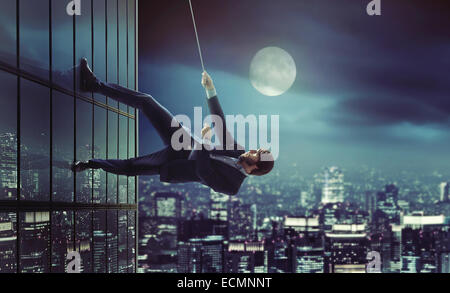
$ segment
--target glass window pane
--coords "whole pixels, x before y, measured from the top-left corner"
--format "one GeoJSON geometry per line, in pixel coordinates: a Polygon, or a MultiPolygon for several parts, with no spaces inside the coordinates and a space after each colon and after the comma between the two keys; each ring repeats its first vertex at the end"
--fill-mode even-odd
{"type": "Polygon", "coordinates": [[[21,0],[19,5],[20,9],[20,67],[24,70],[46,80],[49,79],[49,8],[49,0],[43,0],[38,1],[34,0],[21,0]]]}
{"type": "MultiPolygon", "coordinates": [[[[127,159],[128,157],[128,118],[120,114],[119,123],[119,159],[127,159]]],[[[119,203],[127,203],[128,197],[127,187],[128,180],[127,176],[119,176],[119,203]]]]}
{"type": "Polygon", "coordinates": [[[6,63],[10,65],[16,66],[17,62],[16,45],[16,36],[17,38],[16,29],[16,0],[2,0],[0,6],[0,27],[3,29],[0,29],[0,43],[2,44],[0,47],[0,61],[6,63]]]}
{"type": "Polygon", "coordinates": [[[20,171],[21,185],[21,198],[26,200],[45,201],[49,201],[50,153],[50,96],[49,89],[32,82],[22,79],[21,84],[21,152],[20,171]]]}
{"type": "Polygon", "coordinates": [[[76,251],[80,252],[81,260],[81,273],[91,273],[92,271],[92,211],[76,211],[76,238],[75,245],[76,251]]]}
{"type": "Polygon", "coordinates": [[[118,223],[119,227],[118,233],[119,247],[118,245],[119,265],[119,273],[125,273],[127,272],[128,260],[128,252],[127,248],[128,234],[127,235],[128,226],[127,211],[123,210],[119,210],[118,215],[119,219],[118,223]]]}
{"type": "MultiPolygon", "coordinates": [[[[118,34],[119,54],[119,58],[118,62],[119,68],[119,84],[126,87],[128,86],[128,77],[127,50],[127,46],[128,42],[127,37],[127,0],[118,0],[118,18],[119,22],[118,27],[118,34]]],[[[128,106],[124,104],[120,103],[119,109],[127,113],[128,109],[128,106]]]]}
{"type": "MultiPolygon", "coordinates": [[[[137,90],[136,85],[136,61],[137,63],[136,56],[136,45],[137,47],[136,40],[136,4],[135,0],[128,0],[128,86],[130,89],[137,90]]],[[[135,109],[130,107],[128,110],[130,114],[135,115],[135,109]]]]}
{"type": "MultiPolygon", "coordinates": [[[[106,50],[106,4],[105,0],[93,0],[93,17],[94,21],[93,25],[94,41],[94,54],[92,62],[93,69],[97,77],[102,81],[106,81],[106,57],[107,59],[106,50]]],[[[106,103],[106,98],[101,95],[96,93],[94,96],[95,99],[103,103],[106,103]]]]}
{"type": "Polygon", "coordinates": [[[0,88],[2,89],[0,93],[0,200],[10,199],[14,200],[17,199],[17,133],[17,77],[4,72],[0,70],[0,88]]]}
{"type": "Polygon", "coordinates": [[[107,261],[108,273],[118,273],[118,240],[117,235],[118,231],[117,212],[116,210],[108,210],[107,213],[107,261]]]}
{"type": "Polygon", "coordinates": [[[93,228],[93,257],[94,273],[106,273],[106,266],[107,262],[106,251],[106,211],[94,211],[93,216],[93,223],[94,227],[93,228]]]}
{"type": "Polygon", "coordinates": [[[136,192],[136,177],[129,177],[128,180],[128,204],[135,204],[136,192]]]}
{"type": "MultiPolygon", "coordinates": [[[[107,0],[107,63],[107,81],[110,83],[118,83],[118,54],[117,49],[118,45],[117,38],[117,0],[107,0]]],[[[118,107],[118,102],[111,99],[109,99],[108,104],[114,107],[118,107]]]]}
{"type": "Polygon", "coordinates": [[[136,15],[135,17],[136,12],[135,1],[133,0],[128,0],[128,87],[131,89],[136,89],[135,82],[136,81],[135,76],[135,69],[136,69],[135,65],[136,59],[135,61],[136,56],[135,52],[136,48],[136,15]]]}
{"type": "Polygon", "coordinates": [[[49,273],[49,259],[50,249],[49,245],[50,221],[50,213],[47,211],[38,211],[36,212],[26,212],[20,213],[20,269],[22,273],[49,273]]]}
{"type": "MultiPolygon", "coordinates": [[[[107,155],[106,149],[107,143],[107,110],[103,108],[96,106],[94,110],[94,158],[102,159],[106,159],[107,155]]],[[[96,169],[98,170],[93,170],[93,186],[94,198],[93,196],[94,203],[106,203],[106,172],[100,169],[96,169]]]]}
{"type": "MultiPolygon", "coordinates": [[[[117,159],[118,157],[118,114],[110,111],[108,113],[108,159],[117,159]]],[[[110,173],[107,173],[107,203],[117,203],[117,180],[118,176],[110,173]]]]}
{"type": "Polygon", "coordinates": [[[53,191],[52,200],[58,202],[72,202],[74,195],[74,184],[73,173],[69,167],[74,159],[74,98],[56,91],[53,91],[53,108],[52,112],[53,116],[53,191]]]}
{"type": "MultiPolygon", "coordinates": [[[[87,161],[92,158],[92,121],[93,105],[77,99],[77,106],[76,117],[77,115],[76,130],[77,135],[76,140],[77,147],[76,145],[76,160],[87,161]]],[[[90,203],[92,198],[92,170],[90,169],[76,174],[76,198],[77,202],[90,203]]]]}
{"type": "Polygon", "coordinates": [[[136,221],[136,212],[134,211],[128,211],[128,273],[135,273],[136,257],[136,221]]]}
{"type": "Polygon", "coordinates": [[[67,270],[67,265],[68,263],[66,259],[68,252],[74,251],[74,215],[72,211],[56,211],[52,213],[52,267],[51,269],[52,273],[65,273],[67,270]]]}
{"type": "MultiPolygon", "coordinates": [[[[92,64],[92,25],[91,4],[91,0],[82,0],[82,14],[75,17],[75,32],[75,50],[76,56],[75,60],[76,64],[79,64],[81,58],[87,58],[89,63],[92,64]]],[[[79,79],[79,72],[77,72],[77,82],[79,79]]]]}
{"type": "Polygon", "coordinates": [[[73,74],[73,21],[73,17],[70,17],[65,13],[68,2],[64,1],[52,1],[52,58],[53,82],[58,85],[66,89],[73,90],[74,83],[73,74]]]}
{"type": "MultiPolygon", "coordinates": [[[[133,158],[136,157],[135,146],[135,120],[133,119],[129,119],[129,158],[133,158]]],[[[128,180],[128,203],[130,204],[134,204],[136,199],[136,177],[129,177],[128,180]]]]}
{"type": "Polygon", "coordinates": [[[0,215],[0,225],[2,228],[0,232],[0,273],[15,273],[17,270],[17,227],[16,222],[17,216],[15,212],[2,212],[0,215]]]}

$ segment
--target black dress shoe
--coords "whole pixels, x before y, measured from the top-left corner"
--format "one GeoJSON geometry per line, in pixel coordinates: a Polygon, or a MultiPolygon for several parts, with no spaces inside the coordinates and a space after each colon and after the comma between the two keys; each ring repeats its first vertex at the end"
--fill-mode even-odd
{"type": "Polygon", "coordinates": [[[92,71],[89,67],[88,62],[86,58],[82,58],[80,64],[80,86],[82,91],[90,92],[94,92],[98,90],[100,86],[100,82],[92,71]]]}
{"type": "Polygon", "coordinates": [[[74,172],[82,172],[88,169],[89,169],[88,163],[87,162],[77,161],[72,164],[71,169],[74,172]]]}

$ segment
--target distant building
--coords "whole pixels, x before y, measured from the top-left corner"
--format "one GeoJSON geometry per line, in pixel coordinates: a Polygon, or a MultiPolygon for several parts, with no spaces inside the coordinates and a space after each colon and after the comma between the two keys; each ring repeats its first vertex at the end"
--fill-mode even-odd
{"type": "Polygon", "coordinates": [[[440,185],[440,198],[441,202],[450,202],[450,182],[442,182],[440,185]]]}
{"type": "Polygon", "coordinates": [[[168,192],[159,192],[154,194],[150,202],[152,210],[153,217],[140,217],[140,222],[139,251],[140,253],[139,264],[143,272],[177,272],[177,257],[180,223],[182,223],[183,198],[180,194],[168,192]]]}
{"type": "Polygon", "coordinates": [[[49,248],[48,243],[50,235],[49,234],[50,216],[49,212],[27,212],[22,215],[21,224],[23,232],[22,234],[21,249],[21,257],[20,264],[24,273],[40,273],[47,272],[48,264],[48,258],[45,257],[49,248]]]}
{"type": "Polygon", "coordinates": [[[251,239],[253,232],[253,221],[251,205],[249,204],[243,204],[241,199],[237,197],[232,197],[230,203],[230,207],[228,215],[229,231],[230,239],[251,239]]]}
{"type": "Polygon", "coordinates": [[[239,242],[231,242],[228,244],[228,248],[225,254],[225,273],[268,273],[268,256],[267,251],[265,248],[264,242],[241,241],[239,242]]]}
{"type": "Polygon", "coordinates": [[[330,167],[325,169],[323,175],[322,198],[322,204],[331,203],[344,202],[344,175],[342,171],[337,167],[330,167]]]}
{"type": "Polygon", "coordinates": [[[282,273],[291,272],[292,269],[289,263],[288,256],[288,245],[286,240],[285,242],[284,234],[281,232],[280,223],[276,221],[272,221],[272,234],[268,241],[265,243],[268,254],[268,273],[282,273]]]}
{"type": "Polygon", "coordinates": [[[208,236],[204,238],[195,238],[178,244],[178,273],[224,273],[224,257],[226,245],[223,236],[208,236]]]}
{"type": "Polygon", "coordinates": [[[230,196],[228,195],[216,192],[211,189],[210,198],[210,211],[209,218],[212,219],[216,220],[227,221],[228,219],[228,213],[230,200],[230,196]]]}
{"type": "Polygon", "coordinates": [[[441,268],[440,273],[450,273],[450,252],[446,253],[442,253],[441,256],[441,268]]]}
{"type": "Polygon", "coordinates": [[[154,215],[159,218],[170,218],[177,219],[181,218],[182,214],[182,199],[180,195],[176,193],[156,193],[154,196],[154,215]]]}
{"type": "Polygon", "coordinates": [[[399,189],[393,184],[389,185],[386,185],[384,192],[378,192],[376,196],[377,196],[376,206],[378,211],[383,212],[387,217],[390,223],[394,223],[398,224],[400,221],[400,209],[398,205],[398,195],[399,189]]]}
{"type": "Polygon", "coordinates": [[[317,217],[312,218],[302,217],[287,217],[284,222],[284,229],[285,237],[289,243],[288,250],[288,257],[292,272],[297,273],[324,273],[324,236],[320,228],[319,218],[317,217]]]}
{"type": "Polygon", "coordinates": [[[446,269],[446,257],[450,250],[450,242],[449,221],[444,215],[434,216],[425,216],[419,212],[412,215],[403,217],[402,242],[401,256],[402,260],[401,273],[436,273],[446,269]]]}
{"type": "Polygon", "coordinates": [[[0,273],[15,273],[17,268],[15,267],[17,266],[16,251],[17,234],[14,228],[15,224],[9,216],[4,215],[0,217],[0,273]]]}
{"type": "Polygon", "coordinates": [[[10,133],[0,134],[0,199],[15,199],[17,196],[17,186],[18,182],[17,173],[17,140],[16,135],[10,133]]]}
{"type": "Polygon", "coordinates": [[[376,208],[376,193],[373,191],[366,191],[365,193],[365,197],[364,206],[365,210],[369,213],[369,217],[370,221],[372,221],[376,208]]]}
{"type": "Polygon", "coordinates": [[[218,220],[204,219],[191,219],[189,220],[185,220],[180,222],[178,233],[178,241],[186,242],[190,239],[197,238],[204,238],[213,235],[218,236],[222,236],[226,239],[228,239],[228,226],[227,222],[222,221],[218,220]]]}
{"type": "Polygon", "coordinates": [[[367,253],[370,251],[369,242],[366,231],[367,228],[365,224],[337,224],[339,225],[334,225],[331,232],[325,234],[325,252],[326,256],[325,265],[325,272],[344,273],[354,273],[352,272],[364,273],[367,262],[367,253]]]}

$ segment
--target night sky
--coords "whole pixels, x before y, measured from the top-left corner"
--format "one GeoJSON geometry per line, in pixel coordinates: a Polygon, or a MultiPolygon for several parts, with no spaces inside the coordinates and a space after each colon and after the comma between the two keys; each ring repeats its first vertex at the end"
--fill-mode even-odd
{"type": "MultiPolygon", "coordinates": [[[[270,0],[192,0],[207,70],[213,78],[223,107],[226,114],[280,114],[280,155],[278,167],[283,168],[287,162],[297,162],[299,166],[312,170],[329,165],[356,167],[363,164],[379,168],[429,170],[448,168],[450,164],[450,118],[450,5],[449,1],[382,0],[382,16],[370,17],[365,13],[369,0],[270,0]],[[278,46],[291,54],[297,64],[297,80],[288,92],[278,97],[265,97],[253,88],[249,79],[249,66],[254,55],[261,49],[270,46],[278,46]]],[[[200,86],[201,68],[187,0],[167,0],[163,1],[140,1],[139,14],[139,90],[149,93],[175,114],[193,115],[193,106],[206,106],[204,89],[200,86]]],[[[140,154],[146,154],[159,149],[162,145],[155,132],[145,119],[140,120],[140,154]]]]}

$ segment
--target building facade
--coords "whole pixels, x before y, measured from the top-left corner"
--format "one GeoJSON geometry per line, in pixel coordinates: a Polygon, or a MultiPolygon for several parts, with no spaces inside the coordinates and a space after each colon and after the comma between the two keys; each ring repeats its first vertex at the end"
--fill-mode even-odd
{"type": "Polygon", "coordinates": [[[2,0],[0,6],[0,163],[0,272],[65,272],[67,268],[67,254],[75,250],[81,257],[81,272],[132,272],[136,271],[137,178],[112,175],[99,170],[75,174],[70,171],[72,161],[94,158],[126,159],[137,156],[137,111],[104,96],[80,91],[78,65],[81,58],[86,57],[97,76],[107,82],[117,83],[132,89],[137,89],[137,0],[81,0],[81,15],[69,16],[66,10],[69,1],[55,0],[2,0]]]}
{"type": "Polygon", "coordinates": [[[329,167],[324,170],[323,176],[322,199],[322,204],[344,202],[344,173],[337,167],[329,167]]]}

